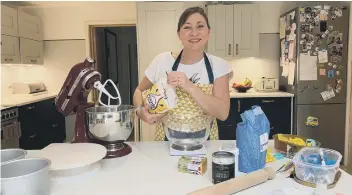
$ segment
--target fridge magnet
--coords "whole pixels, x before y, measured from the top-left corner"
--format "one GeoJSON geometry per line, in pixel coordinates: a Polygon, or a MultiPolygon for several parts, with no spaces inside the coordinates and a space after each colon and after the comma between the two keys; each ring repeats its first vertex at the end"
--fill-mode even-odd
{"type": "Polygon", "coordinates": [[[324,21],[328,20],[328,12],[325,10],[321,10],[320,13],[320,20],[324,21]]]}
{"type": "Polygon", "coordinates": [[[344,68],[343,67],[342,65],[339,65],[339,68],[340,70],[344,68]]]}
{"type": "Polygon", "coordinates": [[[305,43],[305,40],[301,40],[300,43],[301,45],[305,43]]]}
{"type": "Polygon", "coordinates": [[[330,31],[332,31],[333,30],[333,26],[329,26],[328,29],[330,31]]]}
{"type": "Polygon", "coordinates": [[[342,15],[342,9],[340,8],[335,8],[335,14],[337,17],[341,17],[342,15]]]}
{"type": "Polygon", "coordinates": [[[330,62],[329,61],[328,66],[332,66],[332,63],[330,62]]]}
{"type": "Polygon", "coordinates": [[[334,70],[329,70],[328,73],[328,78],[332,79],[334,76],[334,70]]]}
{"type": "Polygon", "coordinates": [[[305,9],[305,13],[307,13],[307,14],[312,12],[312,8],[310,7],[306,7],[305,9]]]}
{"type": "Polygon", "coordinates": [[[333,89],[332,84],[328,84],[327,83],[326,88],[328,91],[333,89]]]}
{"type": "Polygon", "coordinates": [[[312,55],[317,56],[317,52],[316,51],[312,53],[314,54],[312,55]]]}
{"type": "Polygon", "coordinates": [[[335,82],[335,89],[337,93],[340,93],[342,89],[342,79],[336,79],[335,82]]]}
{"type": "Polygon", "coordinates": [[[330,55],[331,56],[342,56],[343,44],[335,44],[333,45],[329,45],[328,47],[330,55]]]}
{"type": "Polygon", "coordinates": [[[325,49],[323,50],[318,52],[318,59],[319,63],[327,63],[328,61],[327,49],[326,51],[325,49]]]}
{"type": "Polygon", "coordinates": [[[315,51],[319,51],[319,47],[317,47],[316,46],[315,51]]]}
{"type": "Polygon", "coordinates": [[[311,50],[311,44],[309,43],[307,43],[307,50],[311,50]]]}
{"type": "Polygon", "coordinates": [[[325,76],[326,74],[326,69],[320,69],[319,72],[320,76],[325,76]]]}
{"type": "Polygon", "coordinates": [[[320,5],[318,5],[313,7],[315,8],[313,9],[320,10],[322,9],[322,6],[320,5]]]}
{"type": "Polygon", "coordinates": [[[291,20],[294,20],[295,16],[295,11],[293,11],[289,14],[291,18],[291,20]]]}
{"type": "Polygon", "coordinates": [[[317,127],[319,125],[319,121],[317,117],[309,116],[308,116],[305,123],[307,127],[308,126],[313,127],[317,127]]]}
{"type": "Polygon", "coordinates": [[[340,75],[340,71],[336,71],[336,75],[339,76],[340,75]]]}
{"type": "Polygon", "coordinates": [[[341,61],[341,56],[332,56],[331,58],[332,62],[337,63],[341,61]]]}
{"type": "Polygon", "coordinates": [[[336,69],[337,67],[336,63],[334,66],[333,64],[333,68],[336,69]]]}
{"type": "Polygon", "coordinates": [[[324,4],[323,9],[327,11],[330,10],[331,6],[329,5],[325,5],[324,4]]]}
{"type": "Polygon", "coordinates": [[[324,67],[325,65],[324,64],[320,64],[319,62],[319,67],[324,67]]]}

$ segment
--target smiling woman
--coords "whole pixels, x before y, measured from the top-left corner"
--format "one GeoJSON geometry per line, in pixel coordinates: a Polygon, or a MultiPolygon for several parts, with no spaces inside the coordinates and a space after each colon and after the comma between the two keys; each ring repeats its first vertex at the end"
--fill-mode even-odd
{"type": "Polygon", "coordinates": [[[179,38],[183,45],[183,49],[179,53],[165,52],[156,56],[145,72],[145,76],[137,88],[134,94],[134,106],[143,106],[142,92],[150,88],[161,79],[166,78],[169,85],[176,87],[176,91],[179,101],[177,107],[169,111],[165,114],[150,114],[146,105],[144,108],[137,111],[137,116],[149,124],[156,124],[156,140],[165,140],[165,134],[160,118],[165,117],[171,118],[180,115],[201,115],[214,117],[210,134],[210,139],[218,139],[218,131],[216,119],[222,120],[226,120],[228,116],[230,104],[229,87],[229,81],[232,76],[232,69],[228,62],[218,57],[209,54],[204,51],[205,46],[208,41],[211,34],[207,16],[203,9],[199,7],[191,7],[184,11],[179,20],[177,32],[179,38]]]}

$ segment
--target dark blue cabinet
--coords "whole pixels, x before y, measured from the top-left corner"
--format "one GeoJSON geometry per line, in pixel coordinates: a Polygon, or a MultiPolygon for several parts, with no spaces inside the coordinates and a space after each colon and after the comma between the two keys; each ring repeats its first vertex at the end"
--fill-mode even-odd
{"type": "Polygon", "coordinates": [[[278,133],[291,134],[291,97],[276,97],[274,98],[231,98],[230,114],[226,121],[222,121],[218,120],[219,134],[219,140],[236,140],[236,128],[238,123],[242,122],[240,114],[251,108],[252,106],[257,105],[261,107],[263,111],[266,115],[270,123],[270,133],[269,138],[272,139],[272,136],[278,133]]]}
{"type": "Polygon", "coordinates": [[[50,99],[38,102],[21,106],[19,108],[19,119],[21,126],[21,131],[22,135],[20,139],[20,148],[27,149],[41,149],[52,143],[62,143],[66,138],[65,117],[58,112],[57,112],[54,101],[54,97],[50,99]]]}

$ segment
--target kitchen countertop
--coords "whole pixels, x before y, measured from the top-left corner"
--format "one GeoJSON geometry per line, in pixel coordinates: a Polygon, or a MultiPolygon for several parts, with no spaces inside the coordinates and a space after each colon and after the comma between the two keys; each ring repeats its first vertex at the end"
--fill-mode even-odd
{"type": "Polygon", "coordinates": [[[1,109],[8,108],[8,107],[21,106],[45,100],[55,97],[58,95],[58,92],[45,92],[47,93],[29,94],[14,94],[10,96],[1,99],[1,109]]]}
{"type": "Polygon", "coordinates": [[[279,92],[257,92],[253,89],[251,89],[244,93],[237,92],[235,89],[230,89],[230,97],[233,98],[250,98],[267,97],[294,97],[294,94],[290,94],[292,93],[277,91],[279,92]]]}
{"type": "MultiPolygon", "coordinates": [[[[208,158],[207,171],[204,176],[184,173],[179,173],[177,169],[177,162],[180,157],[169,155],[169,147],[168,142],[131,142],[127,143],[132,147],[132,153],[124,157],[113,159],[107,159],[100,161],[99,167],[89,172],[67,178],[63,178],[52,181],[52,191],[51,195],[71,195],[82,194],[87,195],[110,194],[147,195],[151,194],[156,195],[184,195],[188,193],[208,186],[212,186],[211,154],[219,149],[222,144],[232,142],[227,140],[219,140],[205,142],[208,158]]],[[[260,192],[263,192],[285,188],[297,188],[306,191],[313,191],[313,188],[303,186],[297,183],[292,179],[283,177],[283,175],[277,174],[275,179],[235,194],[242,195],[256,195],[260,192]]],[[[349,193],[352,180],[352,176],[342,170],[341,178],[334,188],[329,190],[329,192],[339,192],[345,195],[349,193]]],[[[272,167],[276,170],[284,164],[288,159],[281,160],[266,164],[268,167],[272,167]]],[[[38,154],[38,150],[29,150],[26,157],[34,157],[38,154]]],[[[269,148],[273,147],[273,141],[269,140],[269,148]]]]}

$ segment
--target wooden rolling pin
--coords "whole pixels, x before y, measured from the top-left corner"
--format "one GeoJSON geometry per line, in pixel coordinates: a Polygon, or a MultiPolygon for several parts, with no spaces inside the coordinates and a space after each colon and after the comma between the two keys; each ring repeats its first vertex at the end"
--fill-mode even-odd
{"type": "Polygon", "coordinates": [[[242,176],[225,181],[196,191],[190,193],[187,195],[227,195],[241,191],[262,183],[266,182],[269,178],[269,180],[274,179],[276,174],[274,170],[273,169],[268,167],[242,176]]]}

